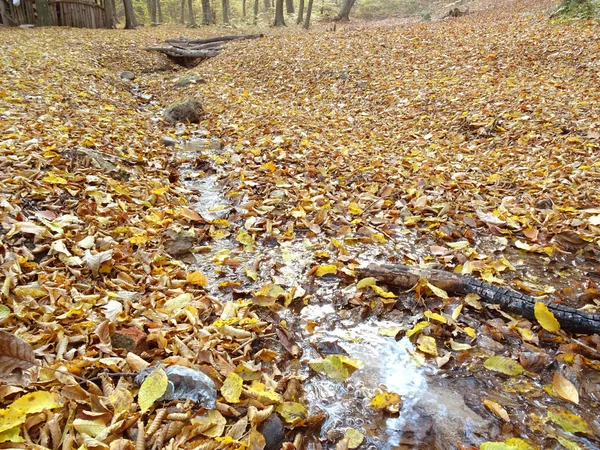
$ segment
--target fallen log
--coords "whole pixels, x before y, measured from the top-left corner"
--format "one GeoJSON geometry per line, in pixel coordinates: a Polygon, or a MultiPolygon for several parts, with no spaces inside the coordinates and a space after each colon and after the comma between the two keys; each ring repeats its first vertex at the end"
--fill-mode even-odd
{"type": "Polygon", "coordinates": [[[220,36],[195,40],[191,40],[184,38],[165,40],[166,43],[171,44],[179,44],[183,43],[192,44],[206,44],[220,42],[240,40],[247,40],[260,38],[264,36],[263,34],[253,34],[251,35],[236,35],[220,36]]]}
{"type": "Polygon", "coordinates": [[[222,51],[222,45],[228,42],[240,40],[255,39],[262,37],[262,34],[244,35],[222,36],[195,40],[190,40],[186,38],[171,39],[165,41],[166,45],[160,45],[144,48],[143,50],[163,53],[172,61],[177,64],[190,68],[194,67],[204,60],[210,58],[220,55],[222,51]]]}
{"type": "MultiPolygon", "coordinates": [[[[355,270],[359,277],[373,277],[389,285],[407,289],[412,288],[421,278],[425,278],[433,285],[453,294],[464,295],[471,293],[479,295],[483,302],[500,305],[503,309],[513,312],[530,319],[535,319],[534,312],[535,303],[541,301],[535,298],[504,287],[496,286],[475,278],[435,269],[424,269],[404,265],[384,264],[380,265],[372,264],[355,270]]],[[[600,314],[586,313],[565,305],[551,302],[544,302],[564,329],[568,329],[576,333],[600,333],[600,314]]]]}

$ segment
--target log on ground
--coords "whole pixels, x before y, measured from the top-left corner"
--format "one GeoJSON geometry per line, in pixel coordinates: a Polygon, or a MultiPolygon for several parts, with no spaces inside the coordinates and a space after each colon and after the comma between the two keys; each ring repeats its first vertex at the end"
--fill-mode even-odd
{"type": "MultiPolygon", "coordinates": [[[[433,285],[453,294],[464,295],[471,293],[478,294],[483,302],[500,305],[504,309],[531,319],[535,319],[534,311],[535,303],[541,301],[533,297],[518,292],[511,289],[490,284],[475,278],[435,269],[424,269],[398,264],[371,264],[355,271],[359,277],[373,277],[389,285],[407,289],[412,288],[421,278],[425,278],[433,285]]],[[[563,328],[578,333],[600,333],[600,314],[593,314],[581,311],[563,304],[548,302],[544,302],[563,328]]]]}

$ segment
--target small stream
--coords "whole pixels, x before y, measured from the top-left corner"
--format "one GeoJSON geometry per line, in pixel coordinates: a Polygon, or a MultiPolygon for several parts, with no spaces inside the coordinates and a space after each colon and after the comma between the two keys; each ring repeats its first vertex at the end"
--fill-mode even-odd
{"type": "MultiPolygon", "coordinates": [[[[268,240],[255,242],[251,249],[244,249],[236,239],[237,229],[245,225],[249,215],[240,205],[244,198],[233,204],[227,196],[228,188],[223,182],[228,165],[236,163],[234,152],[206,139],[199,139],[185,144],[179,163],[182,183],[193,192],[189,203],[207,222],[213,223],[211,240],[195,254],[194,270],[200,270],[209,278],[208,293],[220,299],[251,292],[266,283],[274,283],[287,288],[294,286],[302,293],[310,291],[309,304],[279,311],[296,343],[302,350],[301,363],[330,354],[342,354],[362,361],[365,365],[341,383],[316,373],[302,363],[301,375],[306,376],[304,401],[311,414],[323,413],[324,417],[321,427],[305,440],[305,447],[312,450],[332,449],[350,427],[364,433],[365,441],[360,448],[372,450],[411,449],[452,449],[457,442],[476,445],[502,433],[498,422],[481,404],[482,398],[498,398],[499,381],[489,374],[471,374],[467,367],[456,366],[454,370],[439,369],[433,360],[415,357],[415,346],[406,336],[398,340],[381,331],[394,328],[406,331],[423,318],[422,313],[408,314],[400,308],[365,314],[365,309],[347,304],[356,292],[353,285],[347,286],[337,277],[326,276],[307,284],[306,272],[321,261],[315,261],[315,249],[326,247],[318,236],[311,239],[300,237],[287,241],[268,240]],[[373,410],[370,403],[378,389],[400,394],[403,401],[398,415],[373,410]],[[229,227],[219,227],[219,222],[228,220],[229,227]],[[254,273],[256,280],[248,278],[248,269],[254,273]]],[[[415,246],[412,234],[408,233],[393,242],[382,245],[357,245],[350,251],[361,263],[386,259],[400,249],[420,260],[428,255],[424,245],[415,246]]],[[[533,265],[525,256],[517,271],[526,268],[540,277],[545,277],[547,266],[533,265]]],[[[519,409],[524,398],[518,388],[503,401],[519,409]]],[[[545,409],[546,405],[534,399],[533,404],[521,406],[528,414],[545,409]]],[[[400,302],[410,303],[411,295],[399,293],[400,302]]],[[[542,383],[534,380],[531,389],[542,392],[542,383]]],[[[511,262],[524,255],[506,252],[511,262]]]]}

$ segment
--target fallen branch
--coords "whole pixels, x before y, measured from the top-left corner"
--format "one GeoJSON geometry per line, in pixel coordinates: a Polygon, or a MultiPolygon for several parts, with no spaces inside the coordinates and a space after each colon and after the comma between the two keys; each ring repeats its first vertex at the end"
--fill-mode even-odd
{"type": "Polygon", "coordinates": [[[170,44],[179,44],[183,43],[192,44],[206,44],[220,42],[240,40],[244,40],[255,39],[260,38],[264,36],[263,34],[254,34],[252,35],[236,35],[220,36],[209,38],[200,39],[194,40],[190,40],[186,38],[172,39],[164,41],[170,44]]]}
{"type": "MultiPolygon", "coordinates": [[[[534,306],[539,300],[528,295],[517,292],[511,289],[490,284],[478,279],[440,270],[415,268],[411,266],[386,264],[380,265],[372,264],[356,270],[357,275],[361,277],[373,277],[387,284],[405,289],[412,288],[421,278],[425,278],[432,284],[450,293],[464,295],[471,293],[478,294],[483,302],[500,305],[504,309],[534,320],[534,306]]],[[[562,304],[545,302],[548,308],[552,312],[563,328],[568,329],[576,333],[600,333],[600,314],[586,313],[562,304]]]]}

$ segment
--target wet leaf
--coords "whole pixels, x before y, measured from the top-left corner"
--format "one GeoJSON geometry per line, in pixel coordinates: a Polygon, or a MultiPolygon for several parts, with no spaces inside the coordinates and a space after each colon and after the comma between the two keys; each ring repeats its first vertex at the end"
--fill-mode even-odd
{"type": "Polygon", "coordinates": [[[308,413],[306,409],[302,404],[295,402],[284,402],[277,406],[277,411],[287,423],[292,424],[303,422],[307,419],[308,413]]]}
{"type": "Polygon", "coordinates": [[[484,367],[488,369],[508,375],[513,376],[519,375],[526,372],[523,368],[519,363],[515,361],[510,358],[502,356],[492,356],[487,359],[484,363],[484,367]]]}
{"type": "Polygon", "coordinates": [[[492,400],[486,399],[484,399],[483,402],[484,406],[487,408],[497,416],[504,420],[505,422],[509,422],[509,417],[507,412],[502,405],[492,400]]]}
{"type": "Polygon", "coordinates": [[[579,394],[574,384],[557,372],[556,372],[553,377],[552,387],[559,397],[572,403],[579,404],[579,394]]]}
{"type": "Polygon", "coordinates": [[[199,286],[204,288],[208,286],[208,278],[202,273],[198,271],[194,271],[187,274],[187,282],[193,285],[199,286]]]}
{"type": "Polygon", "coordinates": [[[151,374],[146,377],[140,388],[138,395],[138,401],[142,414],[151,408],[155,401],[164,395],[168,386],[168,379],[167,375],[162,367],[157,367],[151,374]]]}
{"type": "Polygon", "coordinates": [[[430,323],[426,321],[422,321],[417,323],[414,327],[406,332],[406,337],[410,337],[417,334],[418,333],[422,330],[430,325],[430,323]]]}
{"type": "Polygon", "coordinates": [[[443,299],[448,299],[448,295],[446,291],[437,287],[430,283],[427,283],[427,287],[432,291],[434,295],[443,299]]]}
{"type": "Polygon", "coordinates": [[[561,436],[557,436],[556,438],[560,443],[562,446],[568,450],[583,450],[583,447],[582,447],[575,442],[569,440],[561,436]]]}
{"type": "Polygon", "coordinates": [[[345,436],[348,440],[348,448],[350,449],[354,449],[360,446],[364,440],[364,435],[359,431],[353,428],[350,428],[346,430],[345,436]]]}
{"type": "Polygon", "coordinates": [[[320,266],[316,269],[315,274],[317,277],[321,277],[328,274],[337,274],[337,266],[333,264],[329,265],[326,265],[320,266]]]}
{"type": "Polygon", "coordinates": [[[544,303],[540,302],[536,302],[534,308],[534,313],[536,318],[542,327],[547,331],[551,332],[555,332],[560,329],[560,325],[552,313],[544,303]]]}
{"type": "Polygon", "coordinates": [[[368,277],[360,280],[357,284],[357,289],[363,289],[370,286],[376,285],[377,279],[372,277],[368,277]]]}
{"type": "Polygon", "coordinates": [[[580,417],[563,410],[558,409],[548,410],[547,416],[550,420],[562,427],[563,430],[570,433],[579,433],[592,434],[592,430],[586,421],[580,417]]]}
{"type": "Polygon", "coordinates": [[[420,335],[417,340],[417,344],[418,349],[424,353],[434,356],[438,356],[436,339],[430,336],[420,335]]]}
{"type": "Polygon", "coordinates": [[[525,441],[519,438],[508,438],[505,443],[499,442],[486,442],[481,444],[480,450],[534,450],[536,449],[525,441]]]}
{"type": "Polygon", "coordinates": [[[389,410],[398,411],[402,401],[400,395],[394,392],[383,392],[376,395],[371,401],[371,407],[376,410],[389,410]]]}
{"type": "Polygon", "coordinates": [[[250,387],[247,388],[248,394],[262,402],[268,404],[273,403],[277,403],[281,402],[281,397],[278,393],[271,389],[268,389],[264,384],[257,381],[253,381],[250,387]]]}

